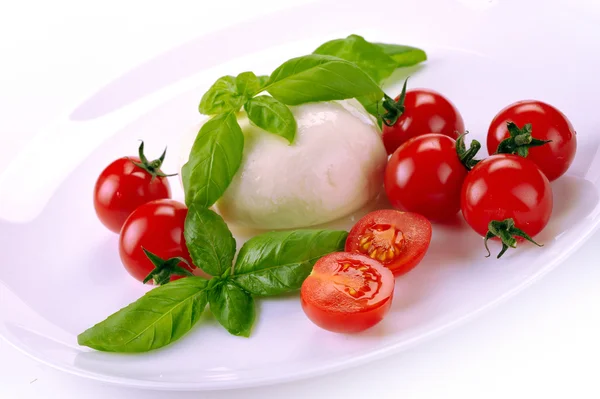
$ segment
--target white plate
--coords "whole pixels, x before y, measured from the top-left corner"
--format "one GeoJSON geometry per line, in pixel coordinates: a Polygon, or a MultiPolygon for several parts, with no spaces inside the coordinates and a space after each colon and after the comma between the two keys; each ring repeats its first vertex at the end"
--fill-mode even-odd
{"type": "MultiPolygon", "coordinates": [[[[493,1],[439,1],[402,3],[397,22],[383,23],[380,9],[365,9],[364,2],[348,3],[342,9],[332,2],[300,7],[203,37],[162,55],[115,80],[37,136],[0,177],[0,230],[3,260],[0,265],[0,334],[16,347],[40,361],[71,373],[107,382],[147,388],[183,390],[218,389],[258,385],[308,377],[370,361],[398,351],[491,308],[559,264],[589,236],[600,222],[600,162],[596,96],[600,90],[598,52],[586,52],[598,20],[593,15],[520,3],[516,5],[493,1]],[[312,51],[321,41],[357,32],[372,40],[411,44],[424,47],[431,57],[424,67],[411,69],[411,85],[432,87],[448,95],[459,108],[473,137],[482,138],[492,117],[504,105],[523,98],[539,98],[556,105],[568,115],[578,132],[578,155],[568,174],[554,183],[555,207],[551,223],[538,238],[546,245],[542,250],[526,244],[499,260],[485,259],[481,239],[462,223],[436,227],[430,251],[419,268],[397,280],[396,297],[390,314],[381,324],[359,336],[335,335],[319,329],[306,320],[296,296],[261,301],[257,325],[250,340],[231,336],[206,316],[190,334],[164,350],[133,356],[100,353],[76,346],[76,334],[140,296],[147,289],[128,276],[121,266],[116,247],[117,237],[103,228],[94,216],[91,195],[96,176],[109,161],[133,150],[139,137],[145,139],[151,152],[158,153],[166,143],[171,151],[164,170],[173,171],[181,135],[201,118],[195,109],[203,92],[218,76],[249,70],[266,74],[285,59],[312,51]],[[33,160],[44,154],[53,154],[52,167],[40,169],[33,160]]],[[[350,227],[349,218],[338,223],[350,227]]],[[[387,88],[394,95],[398,88],[387,88]]]]}

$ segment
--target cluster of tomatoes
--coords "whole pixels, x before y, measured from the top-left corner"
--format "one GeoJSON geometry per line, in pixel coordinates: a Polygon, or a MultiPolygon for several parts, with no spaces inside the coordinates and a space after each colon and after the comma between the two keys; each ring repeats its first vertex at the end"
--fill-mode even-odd
{"type": "Polygon", "coordinates": [[[199,271],[192,263],[183,234],[185,219],[187,215],[187,207],[182,203],[171,199],[171,191],[167,176],[160,169],[165,157],[166,151],[157,160],[149,161],[144,154],[144,145],[142,141],[139,148],[139,157],[120,157],[104,169],[97,180],[94,191],[94,204],[97,215],[102,223],[110,230],[119,234],[119,253],[125,269],[135,278],[140,281],[161,284],[199,271]]]}
{"type": "Polygon", "coordinates": [[[393,125],[383,127],[383,140],[391,157],[385,172],[385,190],[392,205],[397,208],[419,213],[434,221],[442,221],[454,218],[460,209],[468,225],[485,238],[498,237],[504,245],[500,257],[508,247],[515,247],[514,235],[529,240],[547,226],[552,210],[552,191],[549,183],[566,172],[575,156],[576,148],[576,134],[571,124],[564,114],[554,107],[540,101],[522,101],[509,105],[498,113],[491,122],[487,136],[487,151],[490,156],[480,161],[474,158],[481,144],[475,141],[468,150],[464,144],[464,123],[457,109],[443,96],[433,91],[420,89],[405,92],[402,107],[404,112],[393,125]]]}
{"type": "Polygon", "coordinates": [[[430,222],[447,221],[457,217],[459,210],[470,227],[487,241],[492,238],[501,240],[502,246],[498,259],[509,248],[514,248],[519,240],[528,240],[537,244],[532,238],[546,226],[552,213],[553,200],[550,182],[565,173],[575,156],[577,136],[566,116],[551,105],[538,101],[519,101],[501,110],[492,121],[487,135],[487,149],[490,156],[482,160],[474,159],[481,145],[475,140],[468,149],[464,143],[464,122],[456,107],[442,95],[431,90],[419,89],[406,91],[406,84],[401,95],[395,99],[387,98],[384,107],[388,112],[384,117],[383,140],[390,158],[385,173],[385,190],[391,204],[400,210],[381,210],[368,214],[353,227],[346,242],[346,253],[337,253],[323,257],[315,265],[312,273],[304,282],[301,292],[303,308],[310,319],[323,328],[338,332],[356,332],[369,328],[382,320],[390,308],[394,287],[394,276],[406,273],[420,262],[429,246],[432,229],[430,222]]]}

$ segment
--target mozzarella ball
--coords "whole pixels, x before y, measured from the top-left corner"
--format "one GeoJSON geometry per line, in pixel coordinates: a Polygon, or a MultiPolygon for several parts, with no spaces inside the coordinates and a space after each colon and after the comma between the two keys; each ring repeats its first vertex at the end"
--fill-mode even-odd
{"type": "Polygon", "coordinates": [[[298,126],[296,137],[291,145],[284,139],[251,124],[245,114],[238,119],[245,138],[242,164],[222,198],[216,204],[217,210],[227,222],[258,229],[287,229],[307,227],[328,222],[345,216],[363,207],[380,192],[387,158],[379,130],[373,119],[357,101],[344,101],[312,103],[291,107],[298,126]]]}

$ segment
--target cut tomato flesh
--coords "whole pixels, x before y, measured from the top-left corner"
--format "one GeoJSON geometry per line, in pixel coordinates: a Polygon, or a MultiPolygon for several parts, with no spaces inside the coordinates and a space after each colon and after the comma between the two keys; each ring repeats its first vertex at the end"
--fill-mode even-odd
{"type": "Polygon", "coordinates": [[[315,265],[312,272],[303,283],[301,291],[302,306],[308,317],[316,324],[328,330],[338,332],[358,332],[377,324],[389,310],[394,288],[393,274],[379,262],[361,254],[343,253],[334,253],[321,258],[315,265]]]}
{"type": "Polygon", "coordinates": [[[373,259],[376,259],[385,264],[391,263],[396,257],[400,255],[404,245],[404,237],[403,232],[388,224],[377,224],[369,228],[361,237],[359,243],[359,251],[373,259]]]}
{"type": "Polygon", "coordinates": [[[381,210],[366,214],[351,230],[345,246],[346,251],[363,254],[379,261],[391,270],[396,275],[404,274],[416,266],[423,258],[429,246],[432,232],[431,223],[422,215],[394,210],[381,210]]]}
{"type": "Polygon", "coordinates": [[[382,278],[378,271],[371,267],[359,261],[353,259],[349,259],[342,263],[337,263],[337,270],[331,275],[315,275],[319,278],[331,281],[336,289],[354,299],[364,299],[369,300],[374,298],[379,292],[382,282],[382,278]]]}

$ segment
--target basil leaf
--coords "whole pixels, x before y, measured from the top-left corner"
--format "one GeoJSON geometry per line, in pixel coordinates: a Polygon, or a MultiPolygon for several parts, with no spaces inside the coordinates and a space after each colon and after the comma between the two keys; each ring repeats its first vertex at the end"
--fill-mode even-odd
{"type": "Polygon", "coordinates": [[[266,87],[267,83],[268,83],[269,77],[268,75],[260,75],[256,78],[258,78],[260,85],[261,92],[264,87],[266,87]]]}
{"type": "Polygon", "coordinates": [[[211,290],[208,295],[211,311],[219,323],[229,331],[232,335],[249,337],[255,318],[255,307],[253,297],[229,279],[225,279],[211,290]]]}
{"type": "Polygon", "coordinates": [[[373,115],[376,119],[377,124],[381,128],[383,123],[381,115],[385,111],[382,106],[383,98],[375,98],[372,96],[365,96],[357,98],[357,99],[369,114],[373,115]]]}
{"type": "Polygon", "coordinates": [[[421,49],[409,46],[392,44],[378,43],[374,43],[379,47],[389,56],[395,60],[397,68],[402,67],[412,66],[424,61],[427,60],[427,56],[425,52],[421,49]]]}
{"type": "Polygon", "coordinates": [[[253,72],[243,72],[238,75],[235,80],[236,88],[237,92],[245,101],[251,98],[260,91],[261,83],[257,77],[253,72]]]}
{"type": "Polygon", "coordinates": [[[214,115],[230,111],[234,111],[237,112],[243,104],[244,98],[238,93],[236,83],[236,78],[228,75],[218,79],[202,97],[199,107],[199,112],[208,115],[214,115]]]}
{"type": "Polygon", "coordinates": [[[101,351],[126,353],[145,352],[163,347],[177,340],[187,333],[198,320],[206,306],[208,281],[200,277],[187,277],[155,288],[133,303],[115,313],[78,336],[79,345],[87,346],[101,351]]]}
{"type": "Polygon", "coordinates": [[[193,203],[201,207],[208,207],[214,204],[224,193],[241,164],[244,142],[244,137],[241,129],[233,112],[229,112],[214,117],[205,123],[200,130],[192,148],[188,161],[182,168],[181,175],[185,193],[186,204],[189,206],[193,203]]]}
{"type": "Polygon", "coordinates": [[[288,105],[296,105],[311,102],[339,100],[373,94],[383,97],[383,92],[375,81],[371,78],[354,63],[331,56],[315,54],[294,58],[284,63],[272,73],[265,89],[276,99],[288,105]]]}
{"type": "Polygon", "coordinates": [[[207,273],[213,276],[221,276],[226,270],[231,268],[236,250],[236,242],[227,225],[221,217],[210,209],[192,203],[189,207],[184,226],[184,234],[188,250],[195,265],[199,267],[207,273]]]}
{"type": "Polygon", "coordinates": [[[297,126],[294,116],[288,106],[284,104],[272,97],[264,95],[256,97],[249,100],[244,106],[245,109],[251,122],[265,130],[271,133],[277,134],[292,143],[295,137],[297,126]]]}
{"type": "Polygon", "coordinates": [[[373,98],[365,97],[361,97],[356,99],[362,104],[366,111],[370,113],[372,115],[377,117],[380,111],[381,113],[382,111],[381,105],[383,100],[382,99],[374,100],[373,98]]]}
{"type": "Polygon", "coordinates": [[[366,41],[363,37],[356,35],[351,35],[344,39],[339,39],[326,42],[315,50],[313,54],[331,55],[355,63],[374,80],[379,83],[383,82],[386,78],[390,76],[398,66],[396,61],[384,52],[380,46],[366,41]]]}
{"type": "Polygon", "coordinates": [[[343,250],[347,235],[346,231],[318,230],[297,230],[295,231],[279,231],[266,233],[255,237],[246,242],[239,252],[231,279],[244,289],[254,295],[269,296],[298,290],[318,259],[327,254],[343,250]]]}

